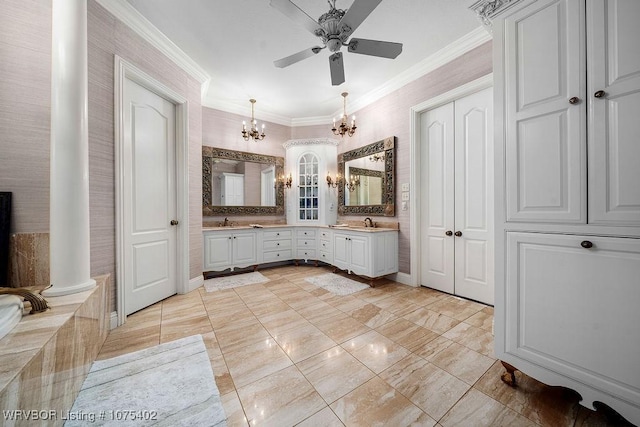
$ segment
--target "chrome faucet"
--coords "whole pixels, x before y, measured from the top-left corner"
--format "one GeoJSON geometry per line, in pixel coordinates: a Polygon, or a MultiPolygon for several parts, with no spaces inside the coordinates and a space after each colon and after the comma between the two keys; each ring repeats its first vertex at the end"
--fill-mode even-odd
{"type": "Polygon", "coordinates": [[[227,217],[225,217],[223,225],[223,226],[227,227],[225,226],[230,226],[230,222],[227,217]]]}
{"type": "Polygon", "coordinates": [[[374,225],[372,221],[371,218],[368,217],[364,219],[365,227],[372,227],[373,229],[374,225]]]}

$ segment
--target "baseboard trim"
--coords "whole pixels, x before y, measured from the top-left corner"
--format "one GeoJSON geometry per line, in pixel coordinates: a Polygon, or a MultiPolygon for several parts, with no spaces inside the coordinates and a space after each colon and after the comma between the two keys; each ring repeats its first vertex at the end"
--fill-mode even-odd
{"type": "Polygon", "coordinates": [[[204,279],[203,275],[200,275],[190,279],[188,283],[187,288],[184,293],[188,293],[200,287],[204,284],[204,279]]]}
{"type": "Polygon", "coordinates": [[[388,276],[393,280],[399,283],[415,287],[417,287],[417,285],[412,283],[412,276],[409,274],[400,272],[393,275],[388,276]]]}
{"type": "Polygon", "coordinates": [[[113,311],[110,315],[110,330],[112,330],[118,327],[118,316],[117,311],[113,311]]]}

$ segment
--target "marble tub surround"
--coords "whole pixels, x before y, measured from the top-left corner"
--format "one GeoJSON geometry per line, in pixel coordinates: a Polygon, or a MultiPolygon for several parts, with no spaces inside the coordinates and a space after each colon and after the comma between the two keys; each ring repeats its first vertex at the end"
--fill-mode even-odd
{"type": "Polygon", "coordinates": [[[9,253],[9,266],[8,285],[0,284],[0,286],[16,287],[47,286],[50,284],[49,258],[49,233],[15,233],[10,236],[9,253]]]}
{"type": "Polygon", "coordinates": [[[46,425],[62,425],[61,414],[71,409],[74,400],[108,333],[107,295],[110,284],[110,276],[96,277],[97,286],[89,291],[61,297],[51,297],[47,299],[51,310],[39,314],[24,316],[20,323],[6,336],[0,340],[0,410],[6,411],[21,410],[57,410],[58,419],[49,421],[46,425]]]}
{"type": "Polygon", "coordinates": [[[487,339],[491,334],[492,308],[425,288],[414,288],[384,279],[378,286],[345,296],[335,295],[309,283],[304,279],[330,272],[331,268],[304,266],[282,266],[260,270],[269,282],[209,293],[202,288],[185,295],[175,296],[130,316],[125,325],[111,332],[98,358],[106,358],[198,333],[203,335],[229,426],[270,425],[332,426],[355,425],[489,426],[630,426],[605,407],[597,412],[580,406],[578,395],[567,389],[546,386],[516,371],[519,387],[510,388],[500,381],[501,365],[493,356],[487,339]]]}

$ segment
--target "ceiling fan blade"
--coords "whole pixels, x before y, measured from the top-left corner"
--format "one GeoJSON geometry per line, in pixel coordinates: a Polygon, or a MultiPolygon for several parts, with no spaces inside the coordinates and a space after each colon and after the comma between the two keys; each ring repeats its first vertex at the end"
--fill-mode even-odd
{"type": "Polygon", "coordinates": [[[289,0],[271,0],[270,5],[298,24],[302,26],[315,35],[316,30],[322,30],[319,24],[296,5],[289,0]]]}
{"type": "Polygon", "coordinates": [[[355,53],[375,56],[393,59],[397,57],[402,51],[403,44],[401,43],[390,42],[364,39],[352,38],[348,45],[348,51],[355,53]]]}
{"type": "Polygon", "coordinates": [[[346,13],[340,22],[338,28],[342,29],[348,35],[352,34],[359,26],[379,4],[383,0],[354,0],[353,4],[348,8],[346,13]],[[344,26],[350,27],[350,31],[345,31],[344,26]]]}
{"type": "Polygon", "coordinates": [[[274,61],[274,65],[279,68],[284,68],[316,54],[321,51],[324,47],[315,46],[315,47],[307,49],[281,59],[274,61]]]}
{"type": "Polygon", "coordinates": [[[331,78],[333,87],[341,84],[345,81],[343,61],[342,52],[337,52],[329,57],[331,78]]]}

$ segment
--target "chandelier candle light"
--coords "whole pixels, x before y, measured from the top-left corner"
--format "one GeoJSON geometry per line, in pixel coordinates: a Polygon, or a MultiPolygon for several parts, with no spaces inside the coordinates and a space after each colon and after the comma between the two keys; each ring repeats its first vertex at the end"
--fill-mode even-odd
{"type": "Polygon", "coordinates": [[[340,128],[336,128],[336,121],[334,118],[332,132],[336,135],[340,135],[342,138],[346,134],[351,137],[355,132],[356,128],[356,119],[355,114],[352,118],[350,127],[347,123],[346,102],[347,92],[343,92],[342,95],[344,99],[343,106],[343,113],[339,127],[340,128]]]}
{"type": "Polygon", "coordinates": [[[251,128],[248,132],[246,128],[246,123],[247,122],[243,121],[242,126],[242,135],[245,141],[248,141],[251,137],[256,141],[262,140],[266,137],[264,130],[266,125],[262,124],[262,132],[260,133],[257,129],[257,122],[254,117],[254,106],[257,100],[253,99],[250,99],[251,107],[251,128]]]}

